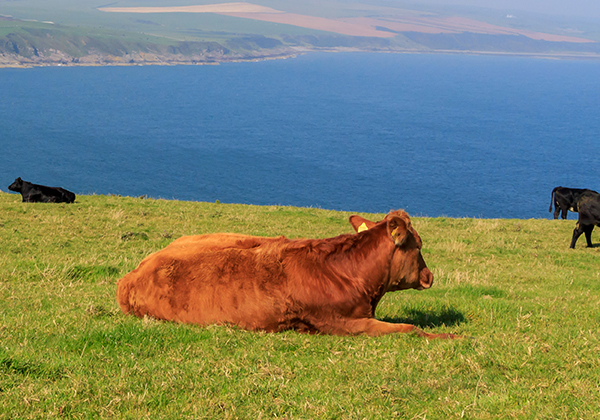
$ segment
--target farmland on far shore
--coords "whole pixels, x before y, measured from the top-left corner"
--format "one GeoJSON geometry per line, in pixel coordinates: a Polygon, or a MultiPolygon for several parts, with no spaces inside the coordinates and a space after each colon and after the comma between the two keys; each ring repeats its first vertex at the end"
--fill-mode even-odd
{"type": "Polygon", "coordinates": [[[23,0],[16,2],[4,2],[0,8],[0,47],[0,66],[84,65],[194,64],[287,57],[308,51],[370,51],[393,52],[504,54],[562,58],[600,58],[600,33],[594,25],[578,22],[568,25],[530,15],[525,19],[514,19],[483,9],[469,11],[420,6],[419,10],[385,5],[357,5],[353,3],[270,1],[215,3],[211,1],[184,1],[174,5],[159,1],[135,2],[119,2],[103,6],[84,0],[74,4],[61,0],[23,0]]]}

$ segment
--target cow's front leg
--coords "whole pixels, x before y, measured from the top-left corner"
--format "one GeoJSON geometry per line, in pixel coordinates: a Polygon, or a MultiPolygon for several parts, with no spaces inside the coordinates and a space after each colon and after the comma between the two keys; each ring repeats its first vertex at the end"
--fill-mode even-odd
{"type": "Polygon", "coordinates": [[[584,231],[583,229],[578,222],[573,232],[572,242],[571,243],[570,248],[573,249],[575,248],[575,245],[579,237],[584,231]]]}
{"type": "Polygon", "coordinates": [[[553,217],[555,220],[558,219],[559,215],[560,215],[561,211],[560,207],[556,206],[554,212],[553,217]]]}
{"type": "Polygon", "coordinates": [[[380,321],[373,318],[365,318],[367,319],[352,320],[347,322],[346,327],[347,334],[366,334],[372,336],[378,336],[395,333],[412,333],[424,338],[432,339],[436,338],[441,339],[451,339],[462,338],[461,336],[443,333],[444,334],[435,334],[427,333],[415,326],[410,324],[397,323],[392,323],[380,321]]]}

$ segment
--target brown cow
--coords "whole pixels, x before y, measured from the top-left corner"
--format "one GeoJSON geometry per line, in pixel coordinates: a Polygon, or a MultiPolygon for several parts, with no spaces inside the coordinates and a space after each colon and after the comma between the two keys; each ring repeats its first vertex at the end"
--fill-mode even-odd
{"type": "Polygon", "coordinates": [[[431,287],[433,277],[421,255],[421,239],[412,226],[408,215],[402,210],[390,212],[381,222],[374,223],[355,215],[351,217],[352,225],[359,220],[370,227],[358,233],[323,239],[305,239],[291,240],[284,237],[267,238],[233,234],[214,234],[184,237],[144,259],[138,267],[118,281],[117,299],[122,311],[141,317],[147,315],[155,318],[193,324],[233,324],[246,329],[273,332],[294,329],[301,332],[343,335],[365,333],[373,336],[397,332],[411,332],[430,338],[456,338],[451,334],[428,334],[410,324],[387,323],[374,318],[376,306],[386,292],[413,288],[421,290],[431,287]]]}

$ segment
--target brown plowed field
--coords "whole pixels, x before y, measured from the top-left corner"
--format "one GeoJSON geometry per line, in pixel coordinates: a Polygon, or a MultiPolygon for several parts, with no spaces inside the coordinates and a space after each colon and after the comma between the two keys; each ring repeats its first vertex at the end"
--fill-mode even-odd
{"type": "Polygon", "coordinates": [[[396,36],[391,32],[376,30],[375,27],[363,24],[310,16],[288,13],[280,13],[276,14],[270,13],[220,13],[220,14],[237,17],[291,25],[305,28],[332,32],[345,35],[356,36],[379,37],[385,38],[396,36]]]}
{"type": "Polygon", "coordinates": [[[498,26],[466,18],[458,17],[437,18],[427,17],[412,17],[414,16],[400,17],[396,16],[392,18],[354,18],[342,19],[346,22],[360,24],[373,27],[383,27],[398,32],[446,33],[453,33],[470,32],[483,34],[504,35],[522,35],[533,39],[557,42],[569,42],[584,43],[595,42],[587,39],[528,31],[498,26]]]}

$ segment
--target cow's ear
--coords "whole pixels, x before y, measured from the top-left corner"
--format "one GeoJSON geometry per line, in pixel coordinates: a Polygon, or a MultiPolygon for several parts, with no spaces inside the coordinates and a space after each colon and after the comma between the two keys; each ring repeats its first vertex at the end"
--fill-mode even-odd
{"type": "Polygon", "coordinates": [[[408,232],[410,227],[410,223],[399,217],[393,217],[388,220],[388,231],[390,235],[396,246],[402,246],[406,240],[408,236],[408,232]]]}
{"type": "Polygon", "coordinates": [[[353,215],[349,217],[349,221],[352,226],[357,233],[367,230],[373,227],[377,223],[375,223],[357,215],[353,215]]]}

